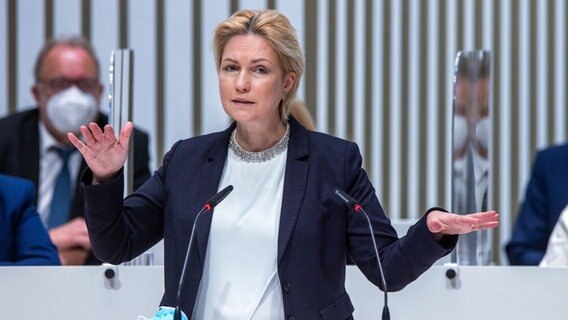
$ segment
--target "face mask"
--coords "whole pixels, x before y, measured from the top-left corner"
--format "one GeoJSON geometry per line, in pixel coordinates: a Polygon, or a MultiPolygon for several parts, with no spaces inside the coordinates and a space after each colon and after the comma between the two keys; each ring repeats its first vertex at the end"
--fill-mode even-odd
{"type": "Polygon", "coordinates": [[[484,149],[488,149],[489,137],[489,133],[490,125],[489,118],[485,117],[484,117],[477,123],[476,128],[476,138],[477,140],[484,149]]]}
{"type": "MultiPolygon", "coordinates": [[[[142,316],[138,316],[138,320],[174,320],[175,308],[170,307],[166,306],[160,306],[158,310],[155,315],[151,318],[149,319],[142,316]]],[[[187,316],[186,315],[182,310],[181,313],[182,320],[188,320],[187,316]]]]}
{"type": "Polygon", "coordinates": [[[468,125],[467,121],[465,117],[454,115],[453,132],[453,151],[459,150],[463,148],[467,142],[468,138],[468,125]]]}
{"type": "Polygon", "coordinates": [[[97,112],[96,101],[93,95],[85,93],[76,87],[73,86],[52,96],[47,103],[47,116],[55,128],[62,133],[73,132],[78,133],[80,126],[85,125],[92,121],[96,118],[97,112]]]}

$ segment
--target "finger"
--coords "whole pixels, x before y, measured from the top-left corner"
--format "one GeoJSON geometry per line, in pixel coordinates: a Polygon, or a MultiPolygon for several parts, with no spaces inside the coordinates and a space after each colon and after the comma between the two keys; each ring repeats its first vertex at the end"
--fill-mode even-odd
{"type": "Polygon", "coordinates": [[[487,223],[492,223],[500,221],[497,219],[468,219],[461,222],[470,225],[480,226],[487,223]]]}
{"type": "Polygon", "coordinates": [[[102,141],[104,137],[103,134],[103,133],[97,123],[92,122],[88,124],[88,127],[91,132],[93,136],[96,141],[102,141]]]}
{"type": "Polygon", "coordinates": [[[70,132],[67,135],[68,140],[74,145],[77,150],[83,154],[86,150],[87,148],[85,144],[78,138],[77,138],[75,134],[70,132]]]}
{"type": "Polygon", "coordinates": [[[481,230],[496,228],[499,224],[499,220],[494,220],[492,221],[477,221],[470,223],[469,227],[464,228],[468,231],[465,233],[481,230]]]}
{"type": "Polygon", "coordinates": [[[133,130],[133,126],[132,122],[128,121],[129,122],[126,122],[122,129],[120,133],[119,144],[123,146],[126,149],[128,149],[131,133],[132,135],[133,130]]]}
{"type": "Polygon", "coordinates": [[[479,225],[479,229],[489,229],[497,227],[499,224],[499,222],[497,221],[490,221],[492,222],[487,222],[479,225]]]}
{"type": "Polygon", "coordinates": [[[459,223],[463,225],[467,225],[469,226],[478,224],[480,220],[474,217],[472,216],[474,215],[468,215],[464,216],[460,216],[460,218],[459,223]]]}
{"type": "Polygon", "coordinates": [[[499,215],[494,212],[483,212],[481,213],[470,214],[462,217],[461,222],[471,226],[473,230],[474,229],[478,227],[473,227],[473,226],[477,226],[481,225],[485,223],[499,221],[499,215]]]}
{"type": "Polygon", "coordinates": [[[465,216],[470,217],[478,219],[484,219],[492,217],[498,216],[498,215],[496,211],[485,211],[487,212],[482,212],[472,213],[465,216]]]}
{"type": "Polygon", "coordinates": [[[498,216],[491,217],[484,220],[485,221],[490,222],[497,221],[498,223],[499,219],[499,216],[497,215],[498,216]]]}
{"type": "Polygon", "coordinates": [[[85,126],[81,126],[80,129],[81,134],[84,139],[86,146],[91,146],[95,145],[96,142],[90,130],[85,126]]]}
{"type": "Polygon", "coordinates": [[[487,222],[495,221],[499,221],[499,216],[498,214],[495,214],[491,215],[485,215],[478,218],[477,219],[480,223],[487,222]]]}
{"type": "Polygon", "coordinates": [[[117,139],[114,132],[114,128],[109,124],[108,124],[104,126],[104,137],[109,141],[115,142],[117,139]]]}
{"type": "Polygon", "coordinates": [[[483,212],[481,215],[481,217],[488,218],[494,218],[499,216],[499,214],[495,211],[486,211],[488,212],[483,212]]]}

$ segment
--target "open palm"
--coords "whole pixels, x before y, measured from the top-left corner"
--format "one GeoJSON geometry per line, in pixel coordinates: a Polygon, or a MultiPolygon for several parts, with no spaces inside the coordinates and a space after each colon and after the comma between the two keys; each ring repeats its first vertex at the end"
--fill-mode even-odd
{"type": "Polygon", "coordinates": [[[80,140],[74,133],[68,133],[68,138],[73,145],[80,151],[87,164],[93,173],[95,179],[99,182],[105,181],[110,179],[116,175],[124,165],[128,153],[130,137],[134,126],[131,122],[127,122],[123,127],[118,138],[117,138],[111,125],[106,124],[103,131],[96,123],[92,122],[85,126],[81,126],[80,131],[85,141],[80,140]]]}
{"type": "Polygon", "coordinates": [[[496,228],[499,224],[499,215],[494,211],[480,212],[463,215],[456,214],[439,211],[432,211],[427,218],[427,224],[429,229],[432,233],[449,234],[464,234],[475,231],[496,228]]]}

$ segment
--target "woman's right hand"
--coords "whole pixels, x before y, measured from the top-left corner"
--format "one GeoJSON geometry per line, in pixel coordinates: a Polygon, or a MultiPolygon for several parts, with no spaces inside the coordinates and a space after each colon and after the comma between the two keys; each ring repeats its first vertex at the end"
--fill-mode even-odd
{"type": "Polygon", "coordinates": [[[98,182],[103,182],[111,179],[118,173],[125,163],[128,154],[129,142],[133,129],[133,123],[127,122],[123,127],[118,138],[115,135],[114,130],[111,125],[107,124],[104,128],[104,133],[96,123],[92,122],[85,126],[81,126],[80,131],[84,138],[84,142],[72,133],[66,134],[69,140],[81,153],[87,164],[93,173],[94,179],[98,182]]]}

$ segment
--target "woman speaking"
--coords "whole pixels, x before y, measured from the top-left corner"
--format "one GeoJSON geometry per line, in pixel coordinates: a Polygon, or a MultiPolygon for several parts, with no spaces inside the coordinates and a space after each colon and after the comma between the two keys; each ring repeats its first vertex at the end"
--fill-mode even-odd
{"type": "Polygon", "coordinates": [[[68,137],[83,155],[90,168],[83,176],[87,223],[94,251],[99,259],[115,264],[130,260],[164,238],[165,262],[165,292],[161,305],[174,306],[194,219],[207,199],[228,185],[234,186],[234,191],[211,212],[204,214],[196,224],[195,238],[186,268],[186,280],[180,292],[182,310],[193,319],[347,319],[352,317],[353,307],[345,289],[346,258],[352,260],[371,282],[380,287],[380,272],[367,222],[364,218],[346,206],[333,192],[337,187],[356,199],[369,214],[389,291],[400,290],[454,248],[459,234],[498,226],[498,215],[493,211],[464,215],[451,214],[439,209],[431,209],[411,228],[406,236],[399,238],[384,213],[370,181],[362,167],[362,159],[356,143],[307,130],[289,115],[290,102],[294,97],[304,70],[304,58],[293,27],[285,16],[273,10],[241,10],[216,27],[213,43],[223,110],[235,121],[224,131],[178,141],[164,157],[163,164],[145,184],[123,200],[123,179],[121,169],[126,158],[133,125],[127,122],[117,138],[110,124],[101,131],[94,123],[81,128],[84,143],[71,133],[68,137]]]}

